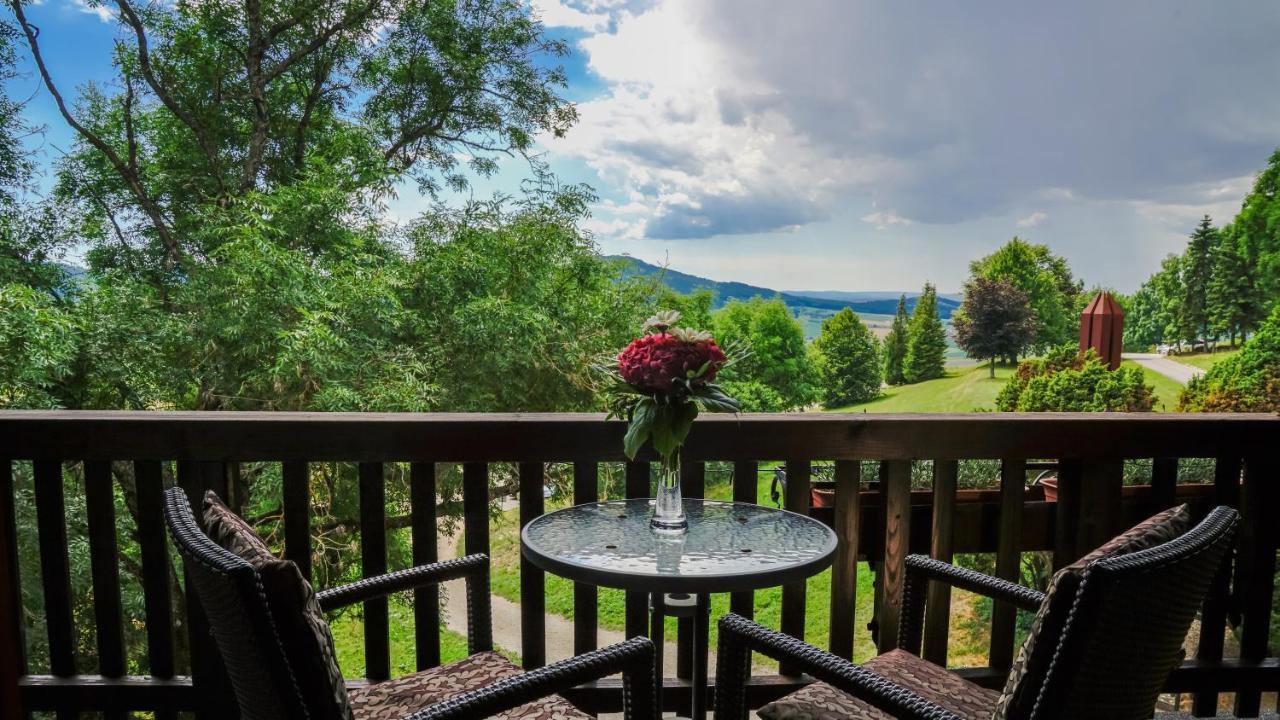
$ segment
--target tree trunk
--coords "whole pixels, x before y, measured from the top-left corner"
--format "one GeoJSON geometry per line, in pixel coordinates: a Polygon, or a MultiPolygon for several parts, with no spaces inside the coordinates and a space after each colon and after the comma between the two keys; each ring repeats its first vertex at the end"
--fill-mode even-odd
{"type": "Polygon", "coordinates": [[[995,378],[996,358],[997,357],[993,356],[990,361],[989,366],[990,376],[993,380],[995,378]]]}

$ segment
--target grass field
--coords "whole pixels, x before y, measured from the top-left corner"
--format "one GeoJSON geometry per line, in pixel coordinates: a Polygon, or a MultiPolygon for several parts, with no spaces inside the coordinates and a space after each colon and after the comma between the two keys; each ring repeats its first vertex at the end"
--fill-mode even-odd
{"type": "Polygon", "coordinates": [[[1216,364],[1238,353],[1241,348],[1235,347],[1210,353],[1193,353],[1177,355],[1168,355],[1169,359],[1188,365],[1202,369],[1206,371],[1216,364]]]}
{"type": "Polygon", "coordinates": [[[1178,402],[1183,388],[1181,384],[1157,372],[1129,360],[1123,360],[1121,366],[1132,367],[1137,367],[1142,370],[1146,384],[1153,386],[1156,402],[1154,409],[1157,412],[1175,412],[1178,406],[1178,402]]]}
{"type": "MultiPolygon", "coordinates": [[[[330,626],[334,637],[335,649],[339,666],[347,677],[363,677],[365,673],[365,663],[363,619],[358,606],[354,606],[335,618],[331,618],[330,626]]],[[[402,593],[391,597],[389,604],[390,643],[392,675],[396,677],[414,672],[416,668],[416,656],[414,644],[414,622],[412,606],[402,593]]],[[[460,634],[442,627],[440,631],[441,639],[441,659],[444,664],[467,657],[467,639],[460,634]]],[[[502,653],[516,660],[519,658],[499,648],[502,653]]]]}
{"type": "Polygon", "coordinates": [[[1014,368],[1007,366],[997,366],[995,379],[990,378],[988,366],[984,364],[973,366],[948,368],[945,377],[910,385],[887,387],[879,398],[866,403],[832,409],[833,412],[909,413],[914,412],[959,413],[985,409],[993,410],[998,393],[1012,375],[1014,368]]]}

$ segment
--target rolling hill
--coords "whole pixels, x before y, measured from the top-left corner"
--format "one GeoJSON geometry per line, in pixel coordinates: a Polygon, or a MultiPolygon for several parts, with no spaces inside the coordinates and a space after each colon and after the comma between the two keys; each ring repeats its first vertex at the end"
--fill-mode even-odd
{"type": "MultiPolygon", "coordinates": [[[[793,310],[806,309],[836,311],[848,307],[861,315],[893,315],[896,311],[898,299],[903,293],[895,291],[855,292],[834,291],[786,292],[739,282],[718,281],[657,266],[629,256],[608,256],[608,259],[624,263],[624,277],[642,276],[647,277],[660,277],[662,282],[677,292],[688,293],[698,289],[708,289],[716,296],[715,306],[719,307],[731,300],[746,300],[758,296],[768,298],[779,296],[793,310]]],[[[959,300],[952,296],[941,295],[938,302],[940,315],[945,321],[959,305],[959,300]]],[[[918,292],[906,292],[908,311],[913,311],[918,292]]]]}

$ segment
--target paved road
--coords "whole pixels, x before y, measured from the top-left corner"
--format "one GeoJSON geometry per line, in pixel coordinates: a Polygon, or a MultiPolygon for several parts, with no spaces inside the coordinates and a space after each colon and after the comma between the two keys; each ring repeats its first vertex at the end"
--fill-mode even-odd
{"type": "Polygon", "coordinates": [[[1183,385],[1188,384],[1192,378],[1204,374],[1204,370],[1177,362],[1159,354],[1147,353],[1124,353],[1122,357],[1133,361],[1143,366],[1175,381],[1183,385]]]}

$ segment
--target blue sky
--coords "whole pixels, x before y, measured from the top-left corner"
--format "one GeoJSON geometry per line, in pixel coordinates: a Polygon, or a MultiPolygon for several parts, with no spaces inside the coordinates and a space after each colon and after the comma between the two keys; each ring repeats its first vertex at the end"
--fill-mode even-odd
{"type": "MultiPolygon", "coordinates": [[[[587,225],[605,252],[624,252],[687,272],[787,289],[887,290],[916,288],[929,279],[946,291],[958,290],[971,261],[1018,233],[1066,256],[1084,281],[1133,291],[1168,252],[1178,251],[1201,213],[1226,222],[1280,138],[1280,4],[1250,2],[894,3],[740,0],[533,0],[550,34],[569,40],[574,52],[565,62],[581,121],[564,140],[543,139],[541,150],[563,181],[592,184],[602,198],[587,225]]],[[[73,0],[47,0],[27,11],[42,28],[52,69],[63,87],[108,79],[114,20],[73,0]]],[[[32,96],[31,118],[49,129],[39,141],[46,163],[72,138],[32,74],[9,83],[15,97],[32,96]]],[[[474,192],[515,189],[528,167],[514,160],[474,192]]],[[[393,218],[409,218],[430,204],[407,185],[388,209],[393,218]]]]}

